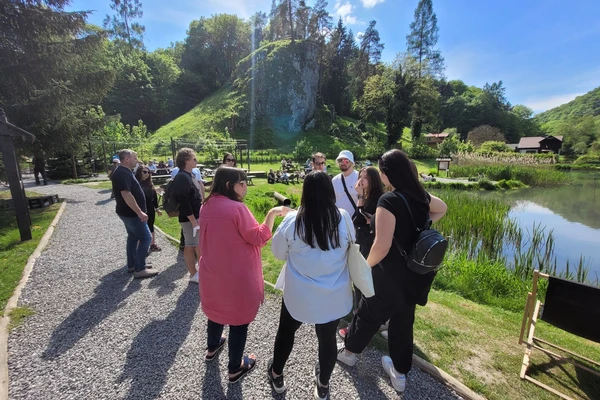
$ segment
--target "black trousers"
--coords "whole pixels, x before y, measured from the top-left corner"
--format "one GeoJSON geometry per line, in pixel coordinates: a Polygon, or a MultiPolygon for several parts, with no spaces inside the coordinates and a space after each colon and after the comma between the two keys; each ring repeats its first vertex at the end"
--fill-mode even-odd
{"type": "MultiPolygon", "coordinates": [[[[248,324],[235,326],[229,326],[228,348],[229,358],[228,367],[229,373],[235,373],[240,368],[247,338],[248,324]]],[[[212,352],[217,348],[224,329],[224,325],[208,320],[207,327],[207,344],[208,350],[212,352]]]]}
{"type": "Polygon", "coordinates": [[[388,344],[390,356],[394,364],[394,368],[400,373],[405,374],[409,372],[412,364],[413,346],[413,328],[416,305],[405,304],[395,299],[385,299],[376,296],[369,298],[361,298],[357,313],[354,315],[345,338],[345,346],[348,351],[358,354],[362,353],[373,337],[378,331],[382,324],[389,320],[388,337],[388,344]]]}
{"type": "Polygon", "coordinates": [[[39,175],[41,174],[43,181],[44,185],[47,185],[47,175],[45,169],[46,168],[37,169],[39,168],[34,168],[34,176],[36,184],[40,184],[40,182],[39,175]]]}
{"type": "MultiPolygon", "coordinates": [[[[327,386],[334,369],[337,357],[336,331],[339,319],[327,323],[315,325],[319,346],[318,350],[320,370],[319,380],[321,384],[327,386]]],[[[285,365],[291,353],[294,343],[295,333],[302,323],[294,319],[289,313],[283,300],[282,305],[278,330],[275,341],[273,361],[273,371],[277,374],[282,374],[285,365]]]]}

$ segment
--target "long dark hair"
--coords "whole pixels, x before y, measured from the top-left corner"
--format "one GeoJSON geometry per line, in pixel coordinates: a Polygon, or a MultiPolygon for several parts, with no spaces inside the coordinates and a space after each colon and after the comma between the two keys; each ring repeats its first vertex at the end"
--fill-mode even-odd
{"type": "Polygon", "coordinates": [[[136,169],[135,177],[138,181],[140,184],[141,188],[148,187],[152,189],[154,188],[154,186],[152,180],[152,176],[151,172],[148,167],[149,166],[143,165],[136,169]],[[145,168],[148,172],[148,179],[143,181],[142,176],[142,170],[144,170],[145,168]]]}
{"type": "Polygon", "coordinates": [[[334,189],[328,174],[322,171],[310,172],[305,178],[302,191],[301,203],[296,218],[296,224],[295,233],[307,244],[312,248],[316,247],[313,240],[316,239],[318,247],[322,250],[326,251],[332,248],[340,248],[340,239],[338,226],[341,220],[341,215],[335,204],[336,200],[334,189]]]}
{"type": "Polygon", "coordinates": [[[210,192],[205,201],[205,204],[215,194],[224,196],[232,200],[241,202],[242,201],[234,190],[234,185],[239,182],[247,180],[246,174],[242,169],[230,167],[222,166],[216,170],[210,192]]]}
{"type": "Polygon", "coordinates": [[[237,167],[237,163],[236,158],[232,153],[226,152],[224,155],[222,164],[226,164],[226,161],[228,157],[231,157],[234,161],[234,167],[237,167]]]}
{"type": "Polygon", "coordinates": [[[380,176],[379,172],[376,168],[372,166],[362,168],[359,172],[359,176],[363,171],[366,172],[367,178],[369,182],[369,193],[367,193],[367,197],[364,205],[366,209],[373,203],[377,204],[378,200],[384,194],[383,188],[384,186],[380,176]]]}
{"type": "Polygon", "coordinates": [[[426,192],[418,178],[418,171],[413,161],[403,152],[397,149],[386,152],[379,158],[379,168],[387,177],[390,183],[395,189],[408,194],[419,202],[428,203],[426,192]]]}

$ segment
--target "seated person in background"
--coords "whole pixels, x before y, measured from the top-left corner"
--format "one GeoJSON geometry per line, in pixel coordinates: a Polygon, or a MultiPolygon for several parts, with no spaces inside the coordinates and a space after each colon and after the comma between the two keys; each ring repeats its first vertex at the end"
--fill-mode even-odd
{"type": "Polygon", "coordinates": [[[157,167],[153,161],[149,161],[148,165],[148,169],[153,173],[155,173],[157,169],[157,167]]]}
{"type": "Polygon", "coordinates": [[[420,176],[424,182],[435,182],[436,180],[431,173],[428,175],[423,174],[425,173],[419,173],[420,176]]]}
{"type": "Polygon", "coordinates": [[[276,177],[275,173],[274,173],[273,169],[270,169],[268,175],[267,174],[267,179],[269,184],[273,184],[275,183],[277,178],[276,177]]]}
{"type": "Polygon", "coordinates": [[[158,168],[166,168],[166,166],[165,162],[161,160],[158,164],[158,168]]]}

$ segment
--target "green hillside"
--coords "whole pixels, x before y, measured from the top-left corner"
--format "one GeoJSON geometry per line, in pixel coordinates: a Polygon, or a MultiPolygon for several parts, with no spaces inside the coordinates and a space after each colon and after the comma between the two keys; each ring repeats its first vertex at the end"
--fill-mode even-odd
{"type": "Polygon", "coordinates": [[[573,117],[581,117],[590,115],[599,118],[600,116],[600,87],[599,87],[581,96],[579,96],[570,102],[554,108],[545,112],[539,114],[534,118],[541,123],[546,123],[554,121],[566,120],[573,117]]]}

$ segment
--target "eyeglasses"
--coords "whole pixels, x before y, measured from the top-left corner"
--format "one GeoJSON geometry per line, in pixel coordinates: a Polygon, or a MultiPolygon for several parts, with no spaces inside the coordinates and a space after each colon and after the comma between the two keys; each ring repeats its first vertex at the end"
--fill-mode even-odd
{"type": "Polygon", "coordinates": [[[325,165],[325,162],[316,162],[315,165],[317,166],[321,166],[325,165]]]}
{"type": "Polygon", "coordinates": [[[240,184],[245,185],[247,184],[247,180],[242,180],[237,182],[236,183],[236,184],[240,184]]]}
{"type": "Polygon", "coordinates": [[[224,161],[229,162],[235,162],[235,160],[233,159],[228,158],[224,161]]]}

